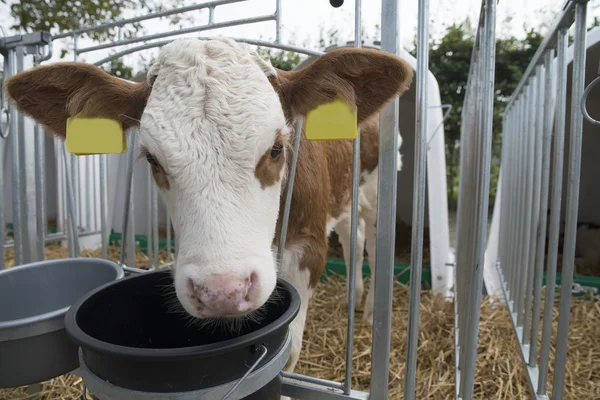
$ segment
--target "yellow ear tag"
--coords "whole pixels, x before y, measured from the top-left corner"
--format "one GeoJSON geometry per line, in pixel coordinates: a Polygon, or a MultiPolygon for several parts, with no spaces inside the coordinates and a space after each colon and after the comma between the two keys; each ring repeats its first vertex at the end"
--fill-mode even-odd
{"type": "Polygon", "coordinates": [[[358,135],[357,113],[349,104],[339,99],[337,99],[332,102],[321,105],[307,113],[306,122],[306,135],[309,140],[334,140],[355,139],[358,135]]]}
{"type": "Polygon", "coordinates": [[[99,154],[118,154],[126,152],[128,148],[121,121],[102,118],[88,118],[78,117],[79,114],[67,119],[66,132],[66,150],[78,156],[94,155],[99,154]]]}

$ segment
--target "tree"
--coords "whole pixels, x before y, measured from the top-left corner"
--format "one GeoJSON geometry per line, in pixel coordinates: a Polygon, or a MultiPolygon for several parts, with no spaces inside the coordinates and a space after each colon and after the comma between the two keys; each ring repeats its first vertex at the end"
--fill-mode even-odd
{"type": "MultiPolygon", "coordinates": [[[[436,78],[439,84],[442,103],[452,105],[452,112],[444,125],[445,133],[447,167],[448,199],[450,207],[456,207],[458,182],[461,126],[461,117],[474,41],[474,30],[469,19],[449,25],[441,38],[430,42],[430,70],[436,78]]],[[[493,144],[490,195],[490,207],[493,206],[499,170],[499,161],[501,145],[501,125],[504,109],[510,97],[543,38],[535,29],[529,29],[524,40],[520,40],[512,36],[497,39],[496,46],[495,88],[493,128],[493,144]]],[[[416,47],[409,52],[416,57],[416,47]]]]}
{"type": "MultiPolygon", "coordinates": [[[[157,0],[37,0],[20,0],[14,1],[0,0],[4,4],[10,4],[11,15],[16,21],[10,28],[22,32],[45,31],[55,35],[87,27],[99,25],[120,19],[125,11],[136,10],[145,13],[163,11],[169,6],[173,7],[182,6],[186,0],[171,0],[164,2],[157,0]]],[[[93,31],[82,35],[96,41],[103,41],[116,38],[118,28],[111,28],[93,31]]],[[[121,61],[113,61],[106,70],[120,77],[133,76],[133,70],[121,61]]],[[[144,30],[140,22],[124,26],[121,32],[123,39],[134,38],[144,30]]],[[[172,25],[177,25],[185,21],[190,21],[190,17],[184,18],[176,15],[168,17],[172,25]]],[[[63,50],[60,58],[66,57],[67,51],[63,50]]]]}

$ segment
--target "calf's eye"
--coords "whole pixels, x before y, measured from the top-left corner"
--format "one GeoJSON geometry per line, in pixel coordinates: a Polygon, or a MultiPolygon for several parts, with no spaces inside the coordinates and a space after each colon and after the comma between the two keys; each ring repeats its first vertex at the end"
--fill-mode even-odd
{"type": "Polygon", "coordinates": [[[146,158],[149,164],[154,167],[158,167],[158,163],[154,157],[150,153],[146,153],[146,158]]]}
{"type": "Polygon", "coordinates": [[[271,158],[275,158],[279,157],[279,156],[283,150],[283,146],[280,144],[274,144],[272,148],[270,154],[271,158]]]}

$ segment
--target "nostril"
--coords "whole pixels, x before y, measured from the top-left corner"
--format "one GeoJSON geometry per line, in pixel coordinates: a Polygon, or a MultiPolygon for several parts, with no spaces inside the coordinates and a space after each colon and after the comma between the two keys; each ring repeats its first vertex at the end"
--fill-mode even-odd
{"type": "Polygon", "coordinates": [[[256,293],[258,289],[258,275],[256,272],[252,272],[249,278],[247,278],[247,282],[248,282],[246,289],[246,294],[243,299],[247,302],[251,302],[256,297],[256,293]]]}

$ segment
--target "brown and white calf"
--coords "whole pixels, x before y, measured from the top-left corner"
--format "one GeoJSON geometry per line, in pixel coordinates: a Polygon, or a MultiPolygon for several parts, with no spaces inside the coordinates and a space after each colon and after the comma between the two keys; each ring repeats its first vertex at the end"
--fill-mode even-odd
{"type": "MultiPolygon", "coordinates": [[[[7,80],[6,91],[19,110],[45,126],[49,132],[64,139],[67,118],[79,113],[83,116],[111,118],[121,120],[126,130],[137,125],[142,153],[150,164],[154,180],[170,211],[179,244],[173,282],[177,297],[186,312],[197,318],[244,316],[263,306],[273,291],[278,275],[294,285],[301,295],[301,311],[291,325],[292,354],[286,370],[293,370],[299,357],[307,308],[314,288],[325,267],[328,249],[328,234],[335,228],[348,252],[351,195],[352,141],[309,141],[303,134],[300,144],[285,252],[281,265],[277,265],[275,256],[281,227],[282,193],[285,189],[295,120],[314,108],[339,97],[356,106],[361,130],[361,165],[360,210],[370,261],[374,260],[378,165],[378,111],[391,99],[405,92],[412,82],[413,70],[407,63],[393,55],[370,49],[341,49],[329,52],[304,69],[292,72],[278,70],[261,58],[247,45],[223,38],[209,40],[181,39],[162,47],[146,81],[139,83],[125,82],[89,64],[68,62],[49,64],[28,70],[7,80]]],[[[372,311],[372,290],[365,306],[368,320],[372,311]]],[[[365,238],[359,237],[359,261],[365,238]]]]}

